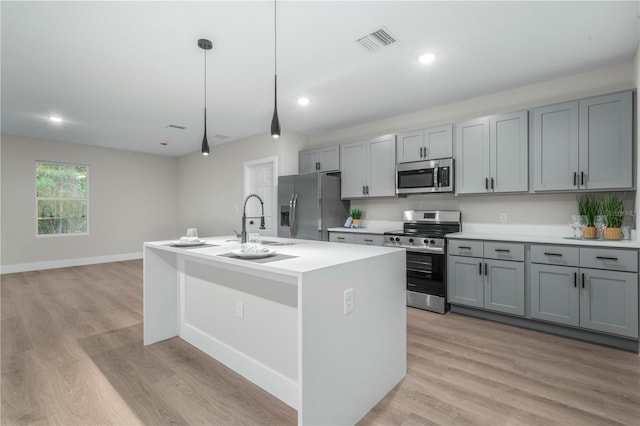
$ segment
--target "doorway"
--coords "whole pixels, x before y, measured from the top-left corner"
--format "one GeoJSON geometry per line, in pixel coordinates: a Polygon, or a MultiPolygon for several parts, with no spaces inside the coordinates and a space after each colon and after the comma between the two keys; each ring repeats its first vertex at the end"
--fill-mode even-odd
{"type": "Polygon", "coordinates": [[[244,162],[243,189],[244,187],[243,202],[249,194],[256,194],[261,197],[264,202],[265,230],[259,230],[260,223],[260,219],[249,219],[249,217],[259,217],[261,214],[261,207],[259,202],[255,199],[248,200],[246,212],[247,218],[247,232],[258,232],[264,236],[277,236],[277,227],[274,227],[274,221],[276,217],[277,199],[277,157],[270,157],[266,158],[244,162]]]}

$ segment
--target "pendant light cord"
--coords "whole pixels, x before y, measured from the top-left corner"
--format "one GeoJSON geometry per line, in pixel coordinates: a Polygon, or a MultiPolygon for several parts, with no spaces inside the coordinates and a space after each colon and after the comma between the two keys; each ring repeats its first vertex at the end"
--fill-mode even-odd
{"type": "Polygon", "coordinates": [[[274,74],[277,74],[277,0],[274,0],[274,74]]]}
{"type": "MultiPolygon", "coordinates": [[[[207,69],[207,63],[206,56],[207,50],[203,50],[204,58],[204,107],[206,110],[207,102],[207,73],[206,75],[207,69]]],[[[206,126],[206,121],[205,124],[206,126]]]]}

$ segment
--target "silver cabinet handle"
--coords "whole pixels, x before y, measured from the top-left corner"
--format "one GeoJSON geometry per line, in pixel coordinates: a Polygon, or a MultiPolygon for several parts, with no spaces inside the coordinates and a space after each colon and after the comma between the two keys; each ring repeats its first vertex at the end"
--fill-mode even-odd
{"type": "Polygon", "coordinates": [[[290,201],[290,212],[291,217],[290,232],[292,237],[297,237],[297,202],[298,194],[294,193],[290,201]]]}

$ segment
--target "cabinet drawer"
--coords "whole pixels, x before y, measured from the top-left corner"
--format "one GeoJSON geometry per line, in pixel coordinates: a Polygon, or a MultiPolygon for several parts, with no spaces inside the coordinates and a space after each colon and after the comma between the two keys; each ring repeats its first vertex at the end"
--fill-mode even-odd
{"type": "Polygon", "coordinates": [[[483,241],[465,240],[448,240],[448,253],[452,255],[464,256],[471,257],[483,257],[483,241]]]}
{"type": "Polygon", "coordinates": [[[357,244],[370,245],[382,246],[384,242],[384,238],[383,235],[371,234],[355,234],[353,242],[357,244]]]}
{"type": "Polygon", "coordinates": [[[638,272],[638,253],[634,250],[624,250],[597,248],[580,248],[580,266],[584,268],[602,269],[623,271],[638,272]]]}
{"type": "Polygon", "coordinates": [[[531,263],[549,264],[563,266],[579,266],[579,247],[574,247],[551,245],[531,245],[531,263]]]}
{"type": "Polygon", "coordinates": [[[484,242],[484,257],[488,259],[495,259],[517,261],[524,261],[524,244],[518,243],[489,242],[488,242],[484,242]]]}
{"type": "Polygon", "coordinates": [[[355,239],[355,235],[351,233],[340,233],[330,232],[330,236],[329,240],[332,242],[347,243],[354,243],[355,239]]]}

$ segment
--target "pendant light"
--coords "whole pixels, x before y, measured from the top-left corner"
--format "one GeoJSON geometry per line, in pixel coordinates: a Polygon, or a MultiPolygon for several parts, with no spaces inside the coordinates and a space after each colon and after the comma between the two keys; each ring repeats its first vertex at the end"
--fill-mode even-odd
{"type": "Polygon", "coordinates": [[[274,0],[274,111],[272,120],[271,125],[271,134],[273,138],[279,138],[281,132],[277,109],[277,0],[274,0]]]}
{"type": "Polygon", "coordinates": [[[201,152],[203,156],[208,156],[210,151],[209,144],[207,138],[207,131],[206,108],[207,104],[206,99],[207,92],[206,85],[207,78],[206,69],[206,56],[207,50],[212,50],[212,41],[205,39],[199,39],[197,43],[200,48],[204,50],[204,136],[202,142],[201,152]]]}

